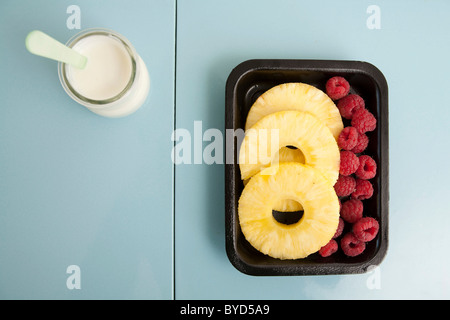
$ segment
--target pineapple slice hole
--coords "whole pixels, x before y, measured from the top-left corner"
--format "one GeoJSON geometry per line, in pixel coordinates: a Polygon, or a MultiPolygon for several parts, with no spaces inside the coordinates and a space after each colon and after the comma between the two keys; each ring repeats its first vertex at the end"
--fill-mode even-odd
{"type": "Polygon", "coordinates": [[[304,214],[303,207],[299,202],[292,199],[287,199],[279,201],[272,210],[272,215],[275,220],[279,223],[286,225],[291,225],[296,223],[300,221],[304,214]]]}

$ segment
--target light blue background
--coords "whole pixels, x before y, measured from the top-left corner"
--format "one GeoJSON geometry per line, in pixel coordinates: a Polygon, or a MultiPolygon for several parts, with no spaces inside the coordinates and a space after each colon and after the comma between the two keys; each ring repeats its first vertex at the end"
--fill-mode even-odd
{"type": "Polygon", "coordinates": [[[450,25],[448,18],[450,1],[319,1],[269,0],[233,1],[178,0],[177,28],[176,127],[193,130],[193,120],[203,120],[203,129],[216,128],[224,129],[225,82],[232,69],[242,61],[254,58],[326,59],[363,60],[372,63],[383,72],[388,81],[390,100],[390,244],[387,255],[377,272],[362,275],[283,277],[255,277],[242,274],[228,262],[225,251],[224,206],[224,165],[184,165],[176,167],[175,272],[176,298],[263,299],[333,299],[450,298],[449,251],[450,246],[449,223],[450,171],[448,167],[450,110],[447,94],[449,85],[450,25]],[[377,4],[381,10],[381,30],[369,30],[366,25],[368,5],[377,4]],[[370,289],[370,285],[378,278],[380,289],[370,289]]]}
{"type": "Polygon", "coordinates": [[[116,1],[10,1],[0,2],[0,98],[0,299],[173,299],[173,168],[170,157],[171,147],[170,136],[173,130],[175,15],[174,2],[162,0],[116,1]],[[39,29],[64,42],[80,30],[70,30],[66,27],[67,7],[75,3],[81,8],[81,28],[103,27],[115,30],[128,38],[147,65],[151,79],[151,91],[146,103],[133,115],[120,119],[109,119],[98,116],[69,99],[59,83],[56,62],[32,55],[25,49],[24,38],[30,30],[39,29]],[[81,268],[81,290],[68,290],[66,268],[74,264],[81,268]]]}
{"type": "Polygon", "coordinates": [[[331,299],[450,298],[449,251],[450,172],[448,168],[450,107],[447,98],[450,49],[449,1],[372,1],[216,0],[50,1],[6,1],[0,3],[0,221],[0,298],[75,299],[331,299]],[[371,290],[368,286],[375,274],[331,276],[275,277],[255,277],[242,274],[229,263],[225,251],[224,206],[224,165],[172,165],[170,155],[173,145],[170,137],[174,127],[187,129],[193,133],[194,121],[201,120],[203,131],[213,127],[224,131],[225,82],[231,70],[242,61],[254,58],[333,59],[364,60],[376,65],[385,75],[389,84],[390,120],[390,244],[387,255],[379,269],[380,288],[371,290]],[[66,7],[78,4],[82,11],[82,28],[107,27],[126,35],[147,64],[151,79],[151,92],[146,104],[134,115],[121,119],[102,119],[71,101],[60,86],[54,62],[28,54],[22,41],[31,29],[42,29],[63,42],[78,31],[66,29],[66,7]],[[81,290],[68,290],[66,268],[73,263],[81,267],[81,290]],[[367,7],[374,4],[381,8],[381,30],[370,30],[366,27],[367,7]]]}

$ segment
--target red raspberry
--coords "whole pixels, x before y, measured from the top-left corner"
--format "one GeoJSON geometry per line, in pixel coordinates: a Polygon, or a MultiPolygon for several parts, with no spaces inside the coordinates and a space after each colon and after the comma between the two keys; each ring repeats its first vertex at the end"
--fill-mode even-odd
{"type": "Polygon", "coordinates": [[[354,223],[361,219],[363,215],[363,204],[361,200],[355,199],[350,199],[348,200],[342,204],[342,207],[340,213],[341,218],[345,221],[349,223],[354,223]]]}
{"type": "Polygon", "coordinates": [[[358,95],[354,94],[349,94],[338,101],[337,106],[339,110],[342,117],[346,119],[352,119],[353,115],[357,110],[366,108],[365,107],[365,103],[363,99],[358,95]]]}
{"type": "Polygon", "coordinates": [[[349,150],[355,153],[360,153],[364,151],[367,147],[369,142],[368,136],[365,134],[358,133],[358,140],[355,147],[351,150],[349,150]]]}
{"type": "Polygon", "coordinates": [[[377,121],[374,115],[366,109],[364,108],[360,108],[353,113],[352,121],[351,122],[352,126],[356,128],[357,129],[359,133],[364,133],[366,132],[375,130],[377,122],[377,121]]]}
{"type": "Polygon", "coordinates": [[[355,189],[353,193],[351,195],[352,198],[360,200],[363,200],[371,198],[374,192],[372,184],[367,180],[360,179],[356,179],[355,184],[355,189]]]}
{"type": "Polygon", "coordinates": [[[333,100],[337,100],[342,98],[348,94],[350,89],[350,85],[346,79],[342,77],[337,76],[330,78],[326,83],[326,92],[329,97],[333,100]]]}
{"type": "Polygon", "coordinates": [[[336,239],[337,238],[342,234],[345,224],[342,218],[339,218],[339,223],[335,234],[332,239],[336,239]]]}
{"type": "Polygon", "coordinates": [[[355,172],[356,177],[358,178],[367,180],[372,178],[375,177],[377,169],[377,165],[374,159],[367,155],[362,155],[358,158],[359,160],[359,165],[356,171],[355,172]]]}
{"type": "Polygon", "coordinates": [[[356,172],[356,171],[360,165],[360,161],[359,161],[357,156],[352,152],[344,150],[340,152],[340,169],[339,171],[341,175],[347,176],[352,174],[356,172]]]}
{"type": "Polygon", "coordinates": [[[343,197],[348,196],[354,192],[356,187],[356,182],[354,177],[352,176],[347,176],[339,175],[339,177],[337,181],[334,186],[335,191],[338,197],[343,197]]]}
{"type": "Polygon", "coordinates": [[[364,251],[366,246],[365,242],[358,240],[352,232],[348,233],[342,237],[340,244],[343,251],[345,255],[352,257],[356,256],[360,254],[364,251]]]}
{"type": "Polygon", "coordinates": [[[379,224],[377,220],[371,217],[365,217],[356,222],[352,227],[352,231],[356,238],[360,241],[367,242],[373,240],[376,236],[379,230],[379,224]]]}
{"type": "Polygon", "coordinates": [[[328,243],[319,250],[319,254],[323,257],[327,257],[331,255],[337,251],[338,249],[338,245],[336,241],[332,239],[328,242],[328,243]]]}
{"type": "Polygon", "coordinates": [[[357,130],[353,127],[349,126],[349,127],[344,128],[341,132],[338,138],[338,143],[339,147],[345,150],[350,150],[357,146],[358,138],[359,135],[357,130]]]}

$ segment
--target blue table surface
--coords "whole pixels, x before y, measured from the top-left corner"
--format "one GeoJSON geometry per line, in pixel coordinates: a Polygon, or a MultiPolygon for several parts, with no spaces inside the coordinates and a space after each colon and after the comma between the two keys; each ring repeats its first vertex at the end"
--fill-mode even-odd
{"type": "Polygon", "coordinates": [[[245,1],[169,0],[147,0],[95,2],[89,1],[7,1],[0,4],[0,192],[0,299],[11,299],[322,299],[450,299],[449,251],[450,173],[448,167],[450,106],[446,97],[449,84],[450,24],[446,16],[450,9],[449,1],[336,1],[252,0],[245,1]],[[390,195],[389,244],[387,256],[378,268],[366,274],[352,275],[279,277],[259,277],[244,275],[231,265],[225,252],[224,201],[224,164],[174,164],[171,158],[174,142],[171,138],[174,129],[186,129],[196,140],[194,126],[201,123],[200,134],[209,129],[224,131],[225,82],[232,69],[243,61],[254,58],[359,60],[372,63],[382,71],[389,85],[390,195]],[[32,55],[26,51],[23,40],[30,30],[40,29],[64,42],[80,30],[69,30],[65,23],[70,15],[66,10],[72,4],[81,8],[81,28],[106,27],[124,34],[133,44],[147,65],[151,79],[150,94],[146,103],[137,113],[123,119],[107,119],[95,115],[68,98],[59,83],[55,62],[32,55]],[[82,287],[71,289],[69,281],[75,274],[82,287]],[[379,28],[372,28],[374,9],[378,12],[379,28]]]}
{"type": "Polygon", "coordinates": [[[173,295],[173,166],[170,157],[174,115],[175,29],[175,2],[162,0],[148,1],[119,1],[97,2],[87,1],[3,1],[0,5],[1,36],[4,40],[0,50],[2,60],[0,82],[2,100],[0,111],[0,298],[75,299],[171,299],[173,295]],[[30,30],[39,29],[64,42],[81,30],[67,28],[66,21],[72,15],[66,13],[68,7],[75,4],[80,7],[81,29],[99,27],[115,30],[128,38],[147,65],[151,80],[151,91],[145,104],[133,115],[118,120],[100,117],[69,99],[59,83],[56,62],[30,54],[24,47],[24,38],[30,30]],[[66,282],[78,274],[71,272],[70,266],[78,266],[81,289],[69,289],[66,282]]]}

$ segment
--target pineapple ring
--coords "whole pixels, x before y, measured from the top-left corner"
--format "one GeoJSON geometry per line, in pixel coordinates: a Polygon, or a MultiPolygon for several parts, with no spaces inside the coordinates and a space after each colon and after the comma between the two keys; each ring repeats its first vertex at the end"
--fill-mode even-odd
{"type": "Polygon", "coordinates": [[[254,248],[263,253],[277,259],[297,259],[304,258],[311,254],[316,252],[330,241],[335,234],[339,221],[339,201],[334,189],[318,170],[306,165],[294,162],[279,164],[279,170],[273,175],[266,175],[262,172],[252,177],[245,187],[239,200],[238,213],[241,229],[246,239],[254,248]],[[304,208],[304,214],[298,222],[288,225],[276,221],[272,213],[273,206],[281,200],[292,199],[302,204],[304,208]]]}
{"type": "MultiPolygon", "coordinates": [[[[298,162],[304,164],[305,160],[303,153],[298,149],[291,149],[287,147],[282,147],[278,152],[279,162],[298,162]]],[[[303,211],[301,204],[295,201],[287,199],[288,200],[283,200],[276,204],[272,209],[279,212],[290,212],[303,211]]],[[[243,180],[244,186],[245,186],[251,178],[247,178],[249,179],[243,180]]]]}
{"type": "Polygon", "coordinates": [[[334,185],[338,178],[339,173],[340,153],[337,143],[331,132],[322,122],[312,115],[306,112],[294,111],[279,111],[266,116],[253,125],[251,129],[247,130],[240,149],[239,162],[242,180],[248,179],[263,169],[270,166],[273,162],[278,163],[276,157],[281,147],[290,146],[294,146],[301,150],[305,160],[305,163],[322,171],[331,184],[334,185]]]}
{"type": "Polygon", "coordinates": [[[336,140],[344,127],[341,115],[336,105],[326,93],[316,87],[303,83],[286,83],[278,85],[266,91],[256,99],[249,111],[246,121],[245,130],[250,128],[263,117],[273,112],[291,110],[309,112],[323,122],[329,128],[336,140]]]}

